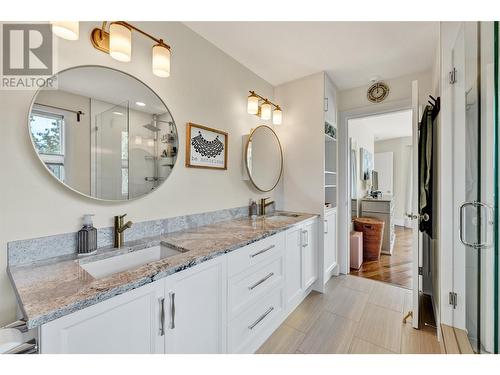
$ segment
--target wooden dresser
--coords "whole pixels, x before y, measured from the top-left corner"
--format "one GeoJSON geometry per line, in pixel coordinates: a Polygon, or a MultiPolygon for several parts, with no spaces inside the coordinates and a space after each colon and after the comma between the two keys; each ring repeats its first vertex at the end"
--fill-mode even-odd
{"type": "Polygon", "coordinates": [[[392,255],[395,237],[394,226],[394,200],[392,195],[387,195],[377,199],[371,198],[363,198],[361,201],[361,217],[373,217],[384,221],[384,233],[382,247],[382,253],[392,255]]]}

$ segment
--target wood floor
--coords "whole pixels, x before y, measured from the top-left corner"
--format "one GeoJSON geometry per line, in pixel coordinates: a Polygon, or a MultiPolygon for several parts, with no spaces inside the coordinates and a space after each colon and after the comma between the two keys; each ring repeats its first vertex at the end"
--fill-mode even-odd
{"type": "Polygon", "coordinates": [[[382,281],[410,289],[412,288],[412,229],[396,226],[395,229],[395,242],[393,251],[393,255],[386,255],[382,254],[379,261],[364,262],[362,266],[359,270],[351,269],[351,274],[374,280],[382,281]]]}
{"type": "Polygon", "coordinates": [[[411,307],[411,292],[403,288],[355,276],[347,275],[332,278],[327,285],[327,291],[323,294],[312,292],[260,348],[257,353],[274,353],[333,354],[337,353],[368,354],[391,354],[402,353],[413,354],[442,353],[434,330],[427,327],[421,330],[416,330],[411,327],[411,317],[406,324],[401,323],[403,316],[411,307]]]}

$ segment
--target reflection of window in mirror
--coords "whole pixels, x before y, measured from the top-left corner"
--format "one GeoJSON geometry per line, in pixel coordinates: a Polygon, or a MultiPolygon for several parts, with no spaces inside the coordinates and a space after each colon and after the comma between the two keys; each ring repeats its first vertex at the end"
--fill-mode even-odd
{"type": "Polygon", "coordinates": [[[129,184],[129,167],[128,162],[129,156],[129,152],[128,131],[121,131],[121,160],[122,164],[121,173],[121,192],[124,198],[128,198],[129,190],[128,188],[129,184]]]}
{"type": "Polygon", "coordinates": [[[64,181],[64,116],[46,111],[38,110],[32,110],[30,120],[30,127],[33,140],[40,157],[47,167],[59,180],[64,181]]]}

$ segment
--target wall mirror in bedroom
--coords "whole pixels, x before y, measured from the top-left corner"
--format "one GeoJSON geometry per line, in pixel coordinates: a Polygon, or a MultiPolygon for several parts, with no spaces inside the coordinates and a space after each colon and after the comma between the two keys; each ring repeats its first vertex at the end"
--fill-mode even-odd
{"type": "Polygon", "coordinates": [[[57,89],[41,89],[36,93],[31,106],[28,122],[29,133],[35,150],[44,168],[55,178],[69,188],[83,195],[100,200],[115,201],[131,200],[146,195],[159,187],[170,175],[177,159],[178,149],[178,137],[175,122],[166,105],[155,92],[141,81],[126,73],[102,66],[82,66],[68,69],[56,74],[57,89]]]}

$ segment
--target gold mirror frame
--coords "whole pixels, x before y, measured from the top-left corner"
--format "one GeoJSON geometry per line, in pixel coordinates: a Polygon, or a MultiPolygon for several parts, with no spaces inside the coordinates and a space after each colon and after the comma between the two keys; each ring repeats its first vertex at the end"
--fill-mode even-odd
{"type": "Polygon", "coordinates": [[[260,125],[253,129],[247,139],[245,147],[245,154],[244,152],[245,160],[245,165],[247,173],[252,184],[256,189],[262,192],[269,192],[275,189],[275,188],[281,179],[283,172],[284,162],[283,151],[281,143],[275,131],[270,127],[266,125],[260,125]],[[281,163],[280,172],[278,177],[274,185],[270,189],[266,190],[260,188],[253,179],[249,169],[248,162],[248,148],[251,141],[253,134],[260,128],[268,128],[273,134],[275,136],[279,146],[281,163]]]}

